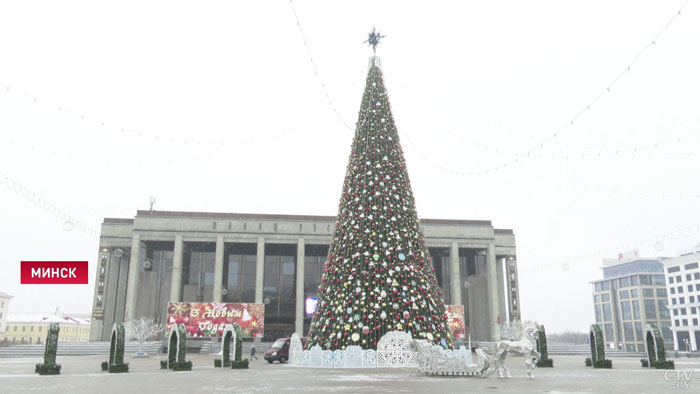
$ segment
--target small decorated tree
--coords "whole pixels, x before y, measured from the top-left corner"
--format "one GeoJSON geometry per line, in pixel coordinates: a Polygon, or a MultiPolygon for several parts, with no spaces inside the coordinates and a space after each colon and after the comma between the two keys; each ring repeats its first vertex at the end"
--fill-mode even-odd
{"type": "Polygon", "coordinates": [[[35,365],[35,372],[41,375],[55,375],[60,374],[61,366],[62,365],[56,364],[57,345],[59,333],[59,323],[51,323],[47,334],[44,357],[44,362],[35,365]]]}
{"type": "Polygon", "coordinates": [[[142,317],[138,319],[129,321],[127,325],[130,336],[137,340],[139,345],[137,354],[140,356],[146,354],[142,351],[144,342],[157,336],[160,332],[164,330],[164,325],[155,321],[155,319],[142,317]]]}

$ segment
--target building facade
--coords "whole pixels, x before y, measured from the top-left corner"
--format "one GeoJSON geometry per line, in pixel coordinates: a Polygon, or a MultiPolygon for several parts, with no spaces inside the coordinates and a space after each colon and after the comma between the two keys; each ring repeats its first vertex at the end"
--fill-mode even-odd
{"type": "MultiPolygon", "coordinates": [[[[113,323],[127,321],[134,317],[151,317],[165,324],[167,302],[205,302],[265,303],[265,340],[272,340],[296,332],[306,334],[312,315],[305,308],[306,300],[316,297],[336,218],[327,216],[275,215],[190,212],[139,211],[133,219],[105,218],[102,225],[93,306],[91,340],[108,340],[113,323]]],[[[473,340],[496,340],[500,337],[499,322],[520,318],[519,289],[514,235],[512,230],[495,229],[490,221],[425,219],[421,221],[437,279],[446,304],[464,305],[466,324],[473,340]]]]}
{"type": "Polygon", "coordinates": [[[6,325],[9,308],[10,301],[13,297],[6,293],[0,291],[0,333],[6,332],[6,325]]]}
{"type": "Polygon", "coordinates": [[[663,261],[666,279],[668,299],[668,303],[671,313],[674,349],[681,351],[698,351],[700,344],[700,327],[699,323],[700,317],[700,243],[693,248],[680,253],[678,257],[667,259],[663,261]]]}
{"type": "Polygon", "coordinates": [[[60,342],[87,342],[90,337],[90,323],[89,319],[85,319],[73,317],[60,317],[52,315],[10,315],[7,320],[7,329],[4,333],[0,333],[0,341],[3,345],[26,344],[44,344],[46,339],[49,326],[52,323],[59,323],[60,330],[58,340],[60,342]]]}
{"type": "Polygon", "coordinates": [[[672,339],[670,313],[668,308],[667,293],[663,270],[662,259],[654,258],[637,258],[635,253],[629,258],[605,259],[602,266],[604,279],[592,281],[595,322],[600,325],[607,346],[629,351],[645,352],[645,324],[654,324],[659,327],[668,348],[672,339]]]}

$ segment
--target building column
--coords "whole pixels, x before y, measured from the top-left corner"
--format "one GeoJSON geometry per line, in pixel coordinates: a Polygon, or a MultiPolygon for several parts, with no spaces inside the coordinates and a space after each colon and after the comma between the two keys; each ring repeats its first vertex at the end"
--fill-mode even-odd
{"type": "Polygon", "coordinates": [[[498,324],[499,314],[499,305],[497,265],[495,253],[495,243],[489,243],[487,250],[487,259],[486,263],[487,267],[487,282],[490,324],[491,330],[491,335],[492,340],[496,341],[500,340],[500,325],[498,324]]]}
{"type": "Polygon", "coordinates": [[[297,247],[296,281],[296,303],[295,326],[295,331],[300,337],[304,337],[304,289],[305,259],[305,240],[299,237],[297,247]]]}
{"type": "Polygon", "coordinates": [[[505,271],[506,258],[502,256],[497,256],[495,261],[497,270],[496,274],[498,279],[497,283],[498,293],[498,301],[499,315],[501,316],[502,322],[510,322],[510,317],[508,311],[506,307],[506,303],[507,283],[504,276],[506,269],[505,271]]]}
{"type": "Polygon", "coordinates": [[[222,281],[223,277],[224,255],[224,242],[223,235],[219,235],[221,236],[217,236],[216,244],[215,261],[214,282],[213,289],[213,302],[217,303],[222,302],[222,281]]]}
{"type": "Polygon", "coordinates": [[[133,234],[131,247],[127,288],[126,308],[125,315],[125,322],[135,318],[135,310],[137,297],[137,290],[141,243],[139,234],[133,234]]]}
{"type": "Polygon", "coordinates": [[[259,237],[257,243],[256,266],[255,298],[255,303],[262,304],[263,302],[264,270],[265,250],[265,240],[263,237],[259,237]]]}
{"type": "Polygon", "coordinates": [[[170,302],[181,302],[181,288],[183,269],[183,240],[182,235],[176,235],[175,239],[174,248],[173,264],[171,286],[170,302]]]}
{"type": "Polygon", "coordinates": [[[452,242],[450,255],[451,261],[451,279],[450,283],[451,303],[454,305],[462,305],[461,294],[461,281],[460,277],[459,256],[459,247],[457,242],[452,242]]]}

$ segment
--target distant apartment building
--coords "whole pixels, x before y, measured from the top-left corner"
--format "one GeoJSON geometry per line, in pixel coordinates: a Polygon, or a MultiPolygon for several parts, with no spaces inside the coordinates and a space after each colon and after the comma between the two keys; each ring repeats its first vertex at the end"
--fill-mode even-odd
{"type": "Polygon", "coordinates": [[[602,329],[607,346],[629,351],[645,352],[644,331],[646,324],[656,324],[661,330],[667,348],[671,348],[672,337],[671,324],[664,273],[664,258],[639,258],[637,251],[622,254],[616,259],[603,259],[603,279],[592,282],[595,320],[602,329]]]}
{"type": "Polygon", "coordinates": [[[20,344],[44,344],[46,339],[48,328],[51,323],[59,323],[59,342],[86,342],[89,340],[90,326],[90,320],[73,317],[60,317],[52,315],[10,315],[7,319],[7,328],[5,332],[0,334],[0,343],[5,345],[20,344]]]}
{"type": "Polygon", "coordinates": [[[6,332],[6,325],[9,306],[10,301],[13,297],[6,293],[0,291],[0,333],[6,332]]]}
{"type": "Polygon", "coordinates": [[[666,259],[662,262],[665,269],[669,308],[672,314],[672,325],[674,350],[683,351],[698,351],[700,344],[700,327],[699,323],[700,317],[700,243],[691,249],[680,253],[678,257],[666,259]]]}

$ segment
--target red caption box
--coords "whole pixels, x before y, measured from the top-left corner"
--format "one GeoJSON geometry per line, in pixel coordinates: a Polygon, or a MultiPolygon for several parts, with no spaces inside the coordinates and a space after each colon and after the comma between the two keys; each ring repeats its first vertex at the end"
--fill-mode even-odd
{"type": "Polygon", "coordinates": [[[21,284],[88,284],[88,261],[21,261],[21,284]]]}

